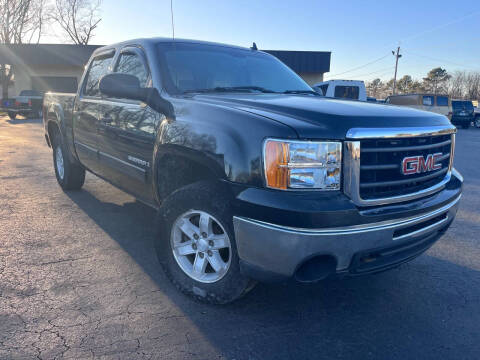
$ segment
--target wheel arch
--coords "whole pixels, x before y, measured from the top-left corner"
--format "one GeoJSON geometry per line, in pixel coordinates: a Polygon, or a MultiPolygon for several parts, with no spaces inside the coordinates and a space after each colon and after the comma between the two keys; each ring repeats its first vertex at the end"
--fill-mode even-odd
{"type": "Polygon", "coordinates": [[[178,146],[172,146],[166,151],[158,152],[155,158],[153,171],[154,177],[154,188],[157,201],[160,204],[171,194],[177,190],[188,185],[198,182],[210,182],[213,184],[226,179],[225,172],[219,163],[215,160],[202,153],[178,146]]]}

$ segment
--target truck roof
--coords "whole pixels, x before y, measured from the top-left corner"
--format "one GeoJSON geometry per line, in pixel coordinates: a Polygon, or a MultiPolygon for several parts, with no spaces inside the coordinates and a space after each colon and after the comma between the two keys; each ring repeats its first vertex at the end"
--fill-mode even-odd
{"type": "Polygon", "coordinates": [[[248,48],[239,46],[220,43],[198,40],[175,38],[176,39],[161,37],[153,37],[151,38],[141,38],[133,39],[100,47],[93,52],[92,56],[102,53],[109,50],[112,50],[129,45],[130,44],[135,45],[139,45],[143,47],[150,47],[155,45],[159,43],[184,43],[199,44],[220,46],[238,49],[251,50],[248,48]]]}

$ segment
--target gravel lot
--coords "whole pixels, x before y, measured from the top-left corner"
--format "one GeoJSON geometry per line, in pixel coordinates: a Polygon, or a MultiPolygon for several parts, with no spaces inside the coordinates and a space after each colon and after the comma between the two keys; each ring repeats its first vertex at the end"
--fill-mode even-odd
{"type": "Polygon", "coordinates": [[[480,161],[480,129],[459,130],[455,165],[465,176],[465,190],[457,219],[447,234],[428,252],[412,262],[394,270],[374,276],[338,281],[328,281],[312,286],[295,284],[259,285],[243,299],[231,305],[220,307],[199,304],[178,293],[159,270],[152,247],[152,223],[154,211],[101,180],[89,174],[82,191],[65,194],[56,183],[52,166],[51,151],[45,144],[41,122],[37,120],[10,120],[0,116],[0,359],[102,358],[107,359],[220,359],[252,360],[275,359],[480,359],[480,161]]]}

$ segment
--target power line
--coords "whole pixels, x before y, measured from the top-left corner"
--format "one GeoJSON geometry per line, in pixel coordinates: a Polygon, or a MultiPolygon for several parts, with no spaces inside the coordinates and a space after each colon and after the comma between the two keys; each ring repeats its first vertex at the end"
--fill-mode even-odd
{"type": "Polygon", "coordinates": [[[375,63],[381,60],[382,60],[388,56],[389,56],[389,53],[387,53],[387,54],[379,58],[362,65],[351,69],[343,72],[331,75],[328,76],[330,77],[334,77],[348,73],[365,67],[375,63]]]}
{"type": "Polygon", "coordinates": [[[356,77],[358,78],[371,75],[374,74],[381,73],[379,72],[384,72],[387,70],[389,70],[389,73],[394,70],[394,67],[392,66],[387,66],[389,67],[382,68],[375,71],[369,72],[370,73],[365,73],[357,75],[353,75],[350,77],[354,78],[356,77]]]}
{"type": "Polygon", "coordinates": [[[407,54],[413,55],[419,57],[435,61],[443,62],[444,63],[448,63],[453,65],[462,67],[473,70],[480,70],[477,68],[475,68],[461,64],[447,60],[437,58],[429,56],[427,56],[411,52],[412,51],[408,51],[407,54]]]}
{"type": "Polygon", "coordinates": [[[417,33],[403,39],[402,41],[406,41],[414,39],[419,37],[425,34],[444,28],[462,21],[466,19],[467,18],[480,14],[480,10],[472,13],[468,14],[456,19],[449,22],[444,23],[431,28],[417,33]]]}

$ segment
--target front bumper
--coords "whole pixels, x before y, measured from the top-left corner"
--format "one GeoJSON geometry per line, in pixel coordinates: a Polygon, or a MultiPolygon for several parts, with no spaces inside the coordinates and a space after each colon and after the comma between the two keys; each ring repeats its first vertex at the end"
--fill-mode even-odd
{"type": "Polygon", "coordinates": [[[457,115],[453,115],[451,119],[451,122],[454,124],[465,124],[469,123],[473,121],[475,117],[474,115],[467,115],[463,116],[457,115]]]}
{"type": "MultiPolygon", "coordinates": [[[[454,170],[451,184],[428,200],[423,199],[409,205],[416,209],[415,213],[404,209],[403,216],[391,206],[364,211],[357,208],[357,216],[352,216],[352,209],[333,211],[340,217],[347,217],[351,219],[371,217],[373,213],[378,213],[372,217],[381,221],[360,222],[348,225],[320,228],[285,226],[243,216],[235,216],[233,220],[236,242],[243,272],[252,277],[262,281],[274,281],[289,278],[296,275],[303,265],[315,258],[328,259],[333,268],[327,269],[330,274],[349,274],[353,275],[381,271],[411,259],[428,249],[448,229],[456,214],[461,195],[462,177],[454,170]]],[[[331,218],[334,214],[329,213],[325,219],[331,218]]],[[[337,204],[330,204],[334,209],[337,204]]],[[[398,204],[400,208],[406,205],[398,204]]]]}

